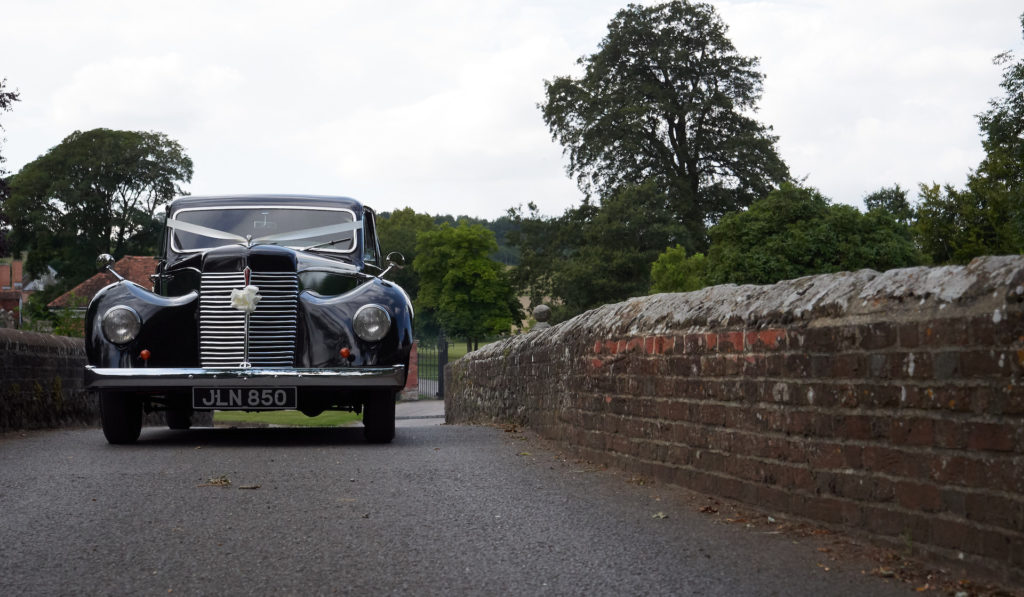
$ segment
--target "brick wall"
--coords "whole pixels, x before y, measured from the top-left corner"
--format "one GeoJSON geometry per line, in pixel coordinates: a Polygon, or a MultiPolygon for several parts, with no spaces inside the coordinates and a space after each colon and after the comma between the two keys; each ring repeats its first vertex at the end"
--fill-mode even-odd
{"type": "MultiPolygon", "coordinates": [[[[84,391],[83,370],[86,363],[84,343],[81,339],[0,328],[0,433],[19,430],[99,425],[98,403],[95,396],[84,391]]],[[[148,426],[165,426],[164,412],[155,412],[147,415],[143,423],[148,426]]],[[[193,414],[193,423],[198,426],[212,426],[212,416],[207,413],[193,414]]]]}
{"type": "Polygon", "coordinates": [[[994,573],[1016,583],[1024,579],[1024,256],[982,258],[965,267],[915,268],[879,273],[868,271],[809,277],[768,286],[719,286],[692,293],[648,296],[596,309],[555,327],[488,346],[450,365],[446,373],[448,422],[516,422],[562,443],[590,460],[781,513],[867,532],[877,539],[902,546],[908,542],[933,557],[994,573]]]}
{"type": "Polygon", "coordinates": [[[0,432],[15,430],[98,424],[98,414],[95,402],[84,390],[82,369],[85,364],[84,342],[79,339],[0,328],[0,432]]]}

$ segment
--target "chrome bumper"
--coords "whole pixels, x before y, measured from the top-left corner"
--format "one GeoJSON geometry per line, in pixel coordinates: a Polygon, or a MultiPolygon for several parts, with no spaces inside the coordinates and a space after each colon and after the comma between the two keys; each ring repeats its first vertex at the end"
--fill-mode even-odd
{"type": "Polygon", "coordinates": [[[198,368],[102,368],[86,365],[84,380],[87,389],[126,388],[143,390],[152,389],[203,387],[259,388],[296,387],[402,387],[405,381],[405,365],[378,367],[357,367],[341,369],[273,369],[251,368],[218,369],[198,368]]]}

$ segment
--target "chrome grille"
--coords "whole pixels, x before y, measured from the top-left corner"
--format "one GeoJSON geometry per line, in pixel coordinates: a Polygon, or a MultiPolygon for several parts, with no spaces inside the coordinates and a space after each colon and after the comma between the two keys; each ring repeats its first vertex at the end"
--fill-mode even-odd
{"type": "MultiPolygon", "coordinates": [[[[292,367],[294,363],[296,332],[298,279],[295,273],[250,272],[250,284],[259,288],[260,300],[255,311],[249,316],[248,361],[252,367],[292,367]]],[[[231,290],[245,287],[244,272],[206,273],[202,274],[200,304],[200,359],[202,367],[213,368],[237,367],[245,363],[246,331],[246,314],[230,306],[231,290]]]]}

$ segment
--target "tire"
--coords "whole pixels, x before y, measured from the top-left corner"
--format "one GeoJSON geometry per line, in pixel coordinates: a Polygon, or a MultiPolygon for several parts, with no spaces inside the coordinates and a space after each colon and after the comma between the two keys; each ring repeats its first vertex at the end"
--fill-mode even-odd
{"type": "Polygon", "coordinates": [[[191,427],[192,421],[191,422],[192,410],[190,409],[170,409],[165,412],[165,417],[168,428],[174,430],[187,430],[191,427]]]}
{"type": "Polygon", "coordinates": [[[110,392],[101,392],[99,396],[100,413],[103,432],[108,442],[112,444],[130,444],[136,442],[140,435],[142,424],[142,401],[130,394],[110,392]]]}
{"type": "Polygon", "coordinates": [[[363,406],[363,413],[364,435],[367,442],[374,443],[388,443],[392,441],[395,435],[395,402],[397,393],[393,391],[380,391],[369,395],[363,406]]]}

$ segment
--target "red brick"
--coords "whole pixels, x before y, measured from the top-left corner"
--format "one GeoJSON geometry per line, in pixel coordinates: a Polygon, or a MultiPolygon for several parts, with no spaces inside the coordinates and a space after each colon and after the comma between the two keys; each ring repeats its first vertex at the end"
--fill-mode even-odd
{"type": "Polygon", "coordinates": [[[783,348],[786,343],[786,331],[783,329],[766,329],[762,330],[749,332],[746,335],[746,350],[773,350],[783,348]]]}
{"type": "Polygon", "coordinates": [[[946,419],[940,419],[933,422],[933,442],[936,447],[951,449],[962,449],[966,444],[965,436],[966,436],[964,421],[956,419],[952,420],[946,419]]]}
{"type": "Polygon", "coordinates": [[[905,418],[902,417],[891,420],[890,438],[893,443],[899,445],[908,445],[929,446],[933,444],[934,436],[934,420],[925,418],[905,418]]]}
{"type": "Polygon", "coordinates": [[[1016,352],[989,350],[977,350],[960,353],[960,364],[963,377],[981,377],[1008,376],[1013,374],[1017,368],[1017,362],[1018,358],[1016,352]]]}
{"type": "Polygon", "coordinates": [[[932,513],[942,509],[942,503],[940,491],[938,487],[933,485],[905,482],[895,484],[897,502],[902,506],[909,509],[932,513]]]}
{"type": "Polygon", "coordinates": [[[1019,496],[1013,498],[996,495],[990,495],[975,493],[970,493],[965,496],[966,516],[969,520],[998,527],[1009,530],[1024,532],[1024,501],[1019,496]]]}
{"type": "Polygon", "coordinates": [[[901,348],[916,348],[920,346],[920,342],[919,323],[906,323],[900,325],[898,329],[898,343],[901,348]]]}
{"type": "Polygon", "coordinates": [[[727,332],[719,334],[717,340],[719,352],[738,352],[744,350],[744,337],[743,332],[736,331],[734,332],[727,332]]]}
{"type": "Polygon", "coordinates": [[[925,326],[921,333],[922,345],[939,347],[952,346],[965,346],[969,344],[969,330],[967,321],[960,319],[934,320],[925,326]]]}
{"type": "Polygon", "coordinates": [[[896,476],[905,476],[910,468],[908,463],[917,456],[911,453],[880,446],[866,446],[863,450],[863,462],[866,469],[876,472],[896,476]]]}
{"type": "Polygon", "coordinates": [[[968,423],[967,428],[967,449],[974,450],[1008,452],[1013,451],[1015,447],[1015,428],[1009,424],[991,423],[968,423]]]}
{"type": "Polygon", "coordinates": [[[683,352],[691,354],[704,352],[706,350],[713,350],[714,346],[708,346],[709,338],[713,339],[715,334],[689,334],[683,337],[683,352]]]}
{"type": "Polygon", "coordinates": [[[896,327],[888,323],[878,323],[869,325],[863,328],[860,333],[859,347],[864,350],[873,351],[891,347],[896,344],[898,335],[896,327]]]}

